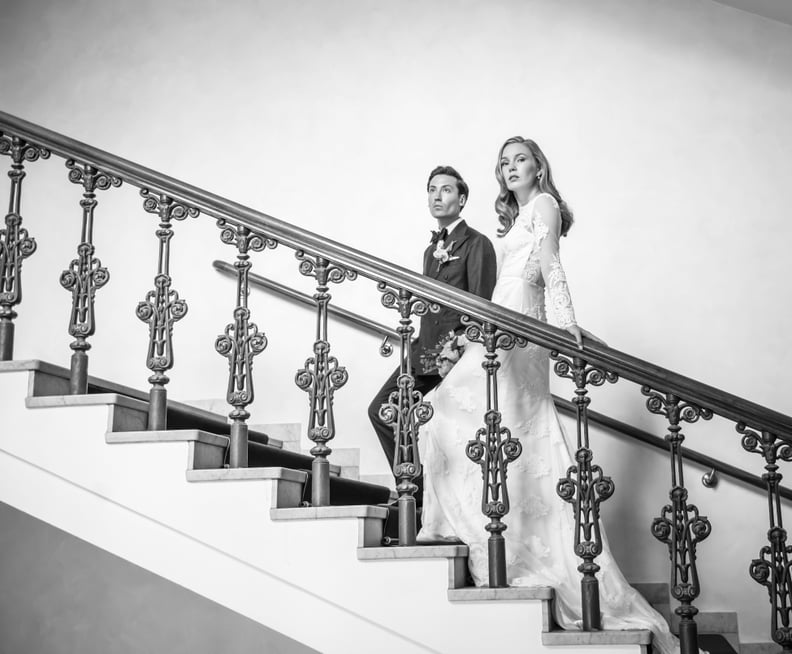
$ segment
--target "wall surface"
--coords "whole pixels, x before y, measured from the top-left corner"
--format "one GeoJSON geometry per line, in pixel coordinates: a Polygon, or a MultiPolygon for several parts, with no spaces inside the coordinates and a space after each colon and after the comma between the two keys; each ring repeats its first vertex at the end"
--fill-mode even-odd
{"type": "Polygon", "coordinates": [[[283,654],[307,654],[315,651],[266,627],[5,504],[0,501],[0,582],[4,590],[0,603],[0,630],[3,640],[0,650],[5,654],[80,652],[96,654],[145,652],[250,654],[264,652],[283,654]]]}
{"type": "MultiPolygon", "coordinates": [[[[417,269],[431,223],[423,192],[427,172],[438,163],[454,164],[470,182],[472,196],[464,214],[472,225],[494,236],[495,157],[502,140],[517,133],[538,140],[551,160],[559,187],[576,213],[576,224],[561,248],[580,322],[619,349],[788,414],[792,403],[779,374],[792,364],[787,338],[792,329],[788,298],[792,146],[792,27],[706,0],[580,0],[406,1],[384,4],[360,0],[288,3],[245,0],[229,5],[208,0],[124,3],[42,0],[3,0],[0,4],[0,108],[406,267],[417,269]]],[[[100,193],[96,232],[97,254],[111,271],[111,282],[97,294],[98,329],[91,352],[92,373],[145,388],[145,327],[134,316],[134,308],[151,286],[156,264],[155,220],[143,212],[134,188],[100,193]]],[[[17,355],[67,363],[69,297],[56,280],[74,256],[80,217],[79,188],[68,184],[61,160],[31,163],[24,190],[23,216],[40,249],[24,266],[25,301],[19,311],[17,355]]],[[[172,266],[175,287],[190,304],[190,312],[175,328],[177,362],[169,389],[179,399],[219,397],[225,392],[226,363],[211,348],[234,308],[233,284],[210,269],[210,260],[234,256],[206,217],[176,225],[172,266]]],[[[250,299],[254,319],[269,338],[269,347],[256,359],[253,422],[305,421],[306,399],[290,380],[310,353],[315,330],[309,313],[257,292],[250,299]]],[[[376,356],[377,339],[332,323],[333,352],[350,373],[350,381],[336,396],[338,447],[362,447],[361,471],[382,473],[386,467],[364,417],[367,399],[396,364],[376,356]]],[[[742,453],[733,425],[716,421],[687,428],[689,445],[760,473],[761,460],[742,453]]],[[[626,382],[594,393],[593,407],[661,435],[665,427],[646,412],[638,387],[626,382]]],[[[395,326],[395,313],[382,308],[372,283],[362,280],[332,288],[337,303],[395,326]]],[[[292,252],[281,248],[254,257],[254,270],[311,293],[311,280],[298,275],[292,252]]],[[[753,549],[757,554],[765,535],[757,532],[753,549]]],[[[569,386],[556,384],[561,395],[572,395],[569,386]]],[[[640,513],[652,516],[657,508],[647,504],[640,513]]]]}

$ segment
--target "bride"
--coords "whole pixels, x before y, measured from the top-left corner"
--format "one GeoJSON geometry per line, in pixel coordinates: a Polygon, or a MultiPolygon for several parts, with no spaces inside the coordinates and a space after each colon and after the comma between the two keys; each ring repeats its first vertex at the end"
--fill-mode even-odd
{"type": "MultiPolygon", "coordinates": [[[[530,343],[525,347],[499,352],[498,391],[502,422],[522,444],[522,455],[509,465],[507,481],[512,508],[504,519],[509,584],[515,586],[542,585],[555,588],[554,619],[564,629],[581,629],[580,559],[574,553],[575,522],[571,507],[555,494],[556,483],[573,463],[573,449],[559,421],[549,390],[549,358],[546,350],[530,343]]],[[[554,185],[548,160],[535,142],[514,136],[501,147],[495,173],[501,189],[495,204],[501,226],[496,244],[498,275],[492,301],[537,319],[546,320],[545,296],[560,326],[571,333],[580,347],[584,337],[595,338],[577,326],[567,283],[559,256],[559,238],[569,230],[573,217],[554,185]]],[[[465,446],[483,424],[486,407],[483,346],[471,342],[457,365],[452,368],[441,385],[426,398],[434,407],[434,416],[421,430],[420,440],[425,477],[422,524],[418,542],[458,538],[469,546],[469,570],[477,587],[487,585],[488,573],[486,518],[480,512],[482,484],[480,468],[466,457],[465,446]]],[[[651,629],[657,652],[678,651],[678,644],[663,618],[627,583],[613,558],[603,533],[603,551],[596,560],[599,565],[600,605],[603,629],[651,629]]]]}

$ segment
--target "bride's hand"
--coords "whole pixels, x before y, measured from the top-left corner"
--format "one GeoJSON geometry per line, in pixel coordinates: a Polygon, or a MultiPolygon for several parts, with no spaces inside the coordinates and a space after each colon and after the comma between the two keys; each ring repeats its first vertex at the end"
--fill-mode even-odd
{"type": "Polygon", "coordinates": [[[607,343],[590,332],[580,327],[576,324],[573,324],[565,328],[574,338],[578,348],[583,349],[583,341],[584,337],[587,339],[603,345],[607,345],[607,343]]]}

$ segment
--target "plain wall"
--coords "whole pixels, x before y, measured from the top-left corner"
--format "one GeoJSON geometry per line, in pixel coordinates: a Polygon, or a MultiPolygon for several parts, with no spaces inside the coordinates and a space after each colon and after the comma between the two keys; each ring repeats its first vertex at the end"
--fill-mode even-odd
{"type": "MultiPolygon", "coordinates": [[[[603,0],[373,3],[361,1],[240,2],[229,5],[206,0],[126,3],[2,0],[0,28],[0,108],[414,270],[433,224],[425,207],[425,175],[438,163],[451,163],[464,174],[472,190],[464,215],[477,229],[495,235],[493,164],[504,139],[517,133],[538,140],[550,159],[559,188],[576,213],[576,223],[561,249],[579,321],[614,347],[788,414],[792,406],[782,375],[792,362],[787,342],[792,326],[788,297],[792,147],[792,27],[705,0],[603,0]]],[[[124,187],[100,193],[96,232],[97,254],[111,270],[111,282],[97,293],[98,331],[91,352],[91,372],[145,388],[146,328],[134,316],[134,308],[150,287],[156,264],[155,219],[143,212],[135,189],[124,187]]],[[[25,301],[19,311],[17,355],[68,363],[68,294],[56,284],[59,273],[75,255],[81,188],[68,184],[61,160],[30,163],[24,185],[23,216],[40,249],[24,266],[25,301]]],[[[175,328],[177,365],[171,374],[174,398],[222,397],[227,367],[211,346],[232,315],[234,286],[209,268],[211,259],[234,257],[208,218],[177,224],[172,267],[175,288],[190,302],[190,312],[175,328]]],[[[253,318],[270,340],[254,367],[259,400],[252,406],[253,422],[305,421],[306,397],[290,380],[310,353],[315,330],[310,313],[256,292],[250,299],[253,318]]],[[[385,472],[385,463],[364,417],[367,400],[396,363],[376,356],[377,339],[332,323],[332,351],[350,372],[350,382],[336,394],[337,447],[361,447],[361,472],[385,472]]],[[[761,458],[743,453],[732,424],[715,421],[686,428],[689,445],[761,474],[761,458]]],[[[638,386],[622,381],[615,389],[593,390],[594,408],[663,435],[663,422],[647,413],[638,386]]],[[[383,308],[371,281],[360,280],[331,289],[338,303],[395,326],[396,314],[383,308]]],[[[310,293],[312,280],[298,276],[292,252],[281,248],[254,257],[254,269],[310,293]]],[[[561,395],[571,396],[569,385],[554,383],[561,395]]],[[[753,534],[757,555],[766,535],[753,534]]],[[[756,601],[766,602],[766,592],[756,585],[756,601]]]]}

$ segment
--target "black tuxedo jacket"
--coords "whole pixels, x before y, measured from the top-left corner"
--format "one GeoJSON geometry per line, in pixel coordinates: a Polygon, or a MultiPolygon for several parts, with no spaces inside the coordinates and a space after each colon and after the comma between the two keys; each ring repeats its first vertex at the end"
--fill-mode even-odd
{"type": "MultiPolygon", "coordinates": [[[[496,257],[492,243],[487,237],[467,225],[463,219],[444,240],[450,256],[459,258],[441,263],[432,257],[436,245],[431,245],[424,251],[423,274],[431,278],[487,299],[491,299],[497,275],[496,257]]],[[[441,306],[439,313],[428,313],[421,317],[419,337],[412,345],[412,364],[418,374],[438,374],[433,360],[440,342],[451,331],[460,331],[462,326],[460,313],[441,306]]]]}

